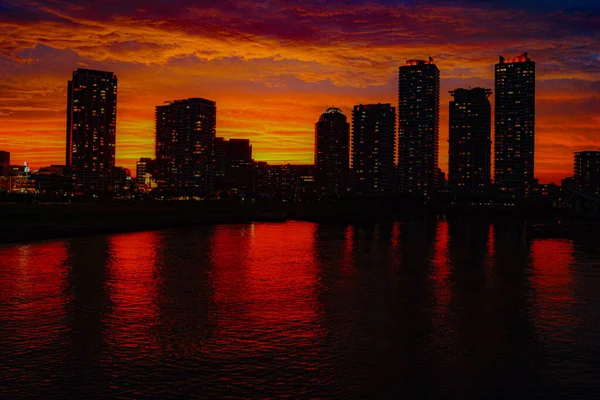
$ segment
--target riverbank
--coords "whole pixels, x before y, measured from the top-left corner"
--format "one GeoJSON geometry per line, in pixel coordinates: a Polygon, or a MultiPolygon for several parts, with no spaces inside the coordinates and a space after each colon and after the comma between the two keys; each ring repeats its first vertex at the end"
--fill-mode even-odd
{"type": "MultiPolygon", "coordinates": [[[[0,244],[57,239],[71,237],[188,227],[210,224],[243,223],[262,221],[275,221],[296,220],[327,223],[365,223],[414,220],[441,215],[448,215],[468,219],[513,219],[529,223],[529,231],[533,237],[570,237],[583,232],[568,225],[557,225],[558,217],[550,214],[529,214],[511,210],[460,209],[394,208],[387,206],[374,206],[362,207],[331,204],[281,204],[265,207],[223,202],[114,202],[110,203],[82,203],[64,204],[48,203],[16,204],[0,203],[0,244]]],[[[583,231],[587,235],[600,235],[600,228],[583,231]]]]}
{"type": "Polygon", "coordinates": [[[188,227],[206,224],[225,223],[244,223],[251,222],[257,218],[257,214],[240,206],[230,205],[187,203],[121,203],[95,204],[91,203],[79,204],[0,204],[0,244],[5,244],[72,237],[188,227]]]}

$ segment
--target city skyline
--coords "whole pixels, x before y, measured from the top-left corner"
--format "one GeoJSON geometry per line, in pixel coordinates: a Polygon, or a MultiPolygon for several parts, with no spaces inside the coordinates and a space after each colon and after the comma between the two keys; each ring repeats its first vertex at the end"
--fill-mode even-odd
{"type": "Polygon", "coordinates": [[[34,168],[63,163],[66,83],[71,71],[80,67],[113,71],[119,78],[119,102],[116,164],[134,170],[137,159],[154,155],[154,108],[170,98],[206,97],[219,103],[218,137],[251,139],[256,159],[274,163],[312,163],[314,143],[314,120],[332,104],[350,116],[353,104],[389,103],[397,107],[397,70],[407,59],[433,57],[441,72],[440,169],[448,172],[448,91],[461,87],[493,87],[494,66],[499,53],[510,58],[527,51],[536,62],[536,176],[543,182],[556,181],[572,174],[572,154],[577,151],[598,149],[600,124],[596,111],[599,105],[598,52],[593,41],[598,12],[592,2],[582,2],[580,9],[566,9],[557,2],[548,2],[544,8],[526,4],[515,6],[451,6],[438,3],[397,5],[384,1],[367,6],[354,2],[345,8],[334,1],[321,11],[315,4],[288,6],[275,2],[263,3],[263,8],[247,4],[198,9],[181,2],[190,11],[187,15],[146,3],[144,11],[111,5],[88,13],[76,5],[58,7],[52,3],[31,1],[27,6],[12,5],[1,9],[0,29],[7,33],[2,55],[5,62],[1,67],[3,90],[0,96],[0,148],[12,152],[12,163],[29,162],[34,168]],[[269,7],[281,11],[282,18],[297,21],[300,28],[288,28],[286,23],[268,18],[269,7]],[[208,21],[209,14],[215,18],[209,26],[222,28],[215,33],[195,21],[208,21]],[[463,28],[449,35],[443,34],[457,24],[463,28]],[[240,15],[249,15],[251,24],[241,24],[240,15]]]}

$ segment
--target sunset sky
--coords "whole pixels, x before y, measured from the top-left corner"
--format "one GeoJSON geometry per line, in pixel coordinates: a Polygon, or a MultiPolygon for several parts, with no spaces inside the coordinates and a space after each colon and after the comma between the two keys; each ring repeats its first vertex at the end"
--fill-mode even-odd
{"type": "Polygon", "coordinates": [[[433,57],[441,72],[442,95],[440,145],[440,167],[447,172],[448,91],[460,87],[493,87],[493,72],[500,53],[510,58],[526,51],[537,66],[536,121],[536,174],[542,182],[557,181],[572,173],[573,151],[600,148],[600,0],[441,1],[274,0],[270,1],[231,0],[191,1],[119,0],[97,1],[87,0],[0,0],[0,150],[10,151],[13,165],[27,160],[34,167],[64,163],[66,88],[73,70],[82,67],[112,71],[118,76],[117,165],[134,169],[137,158],[153,156],[154,128],[154,107],[170,100],[200,96],[217,102],[217,136],[251,138],[255,159],[278,163],[313,163],[314,125],[322,111],[333,104],[349,115],[354,104],[378,102],[397,104],[397,69],[408,59],[433,57]]]}

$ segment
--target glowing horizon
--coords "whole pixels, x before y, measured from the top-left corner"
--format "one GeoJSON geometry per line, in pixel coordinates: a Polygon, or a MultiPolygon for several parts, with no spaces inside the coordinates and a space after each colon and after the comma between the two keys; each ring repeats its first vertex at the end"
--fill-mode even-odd
{"type": "Polygon", "coordinates": [[[118,76],[117,165],[135,170],[135,160],[154,155],[154,107],[179,98],[200,97],[217,102],[217,136],[251,139],[254,159],[274,163],[313,163],[314,125],[323,111],[334,105],[350,118],[353,105],[382,102],[397,106],[398,68],[408,60],[433,58],[441,72],[440,167],[447,173],[448,104],[451,90],[462,87],[493,88],[494,68],[500,54],[511,58],[527,52],[536,65],[536,176],[543,182],[559,182],[561,178],[572,175],[573,152],[600,148],[600,50],[597,39],[600,23],[600,6],[591,1],[581,1],[580,8],[567,8],[560,2],[503,1],[503,6],[469,2],[423,1],[390,2],[335,1],[325,2],[244,1],[219,5],[214,2],[175,0],[165,7],[158,1],[104,2],[94,5],[82,0],[69,2],[25,0],[16,4],[0,5],[0,73],[0,150],[10,151],[12,165],[28,161],[34,168],[65,163],[66,87],[73,71],[80,67],[114,72],[118,76]]]}

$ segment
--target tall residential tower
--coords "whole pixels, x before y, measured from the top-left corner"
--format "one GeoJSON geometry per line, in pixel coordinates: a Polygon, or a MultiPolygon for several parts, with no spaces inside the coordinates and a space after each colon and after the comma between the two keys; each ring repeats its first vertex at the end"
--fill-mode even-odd
{"type": "Polygon", "coordinates": [[[93,189],[107,189],[110,185],[110,175],[115,164],[117,96],[117,76],[110,72],[83,69],[79,69],[73,72],[72,80],[68,81],[67,100],[66,157],[66,165],[72,169],[80,186],[93,189]]]}
{"type": "Polygon", "coordinates": [[[388,104],[369,104],[354,106],[353,113],[352,158],[352,189],[355,194],[380,196],[393,194],[395,175],[394,161],[395,139],[395,108],[388,104]]]}
{"type": "Polygon", "coordinates": [[[600,151],[581,151],[574,154],[574,177],[576,188],[579,191],[593,195],[600,196],[600,151]]]}
{"type": "Polygon", "coordinates": [[[337,197],[344,193],[348,187],[349,181],[349,140],[350,142],[349,124],[345,115],[339,108],[329,108],[320,116],[319,120],[315,125],[315,150],[316,182],[319,192],[328,197],[332,196],[337,197]]]}
{"type": "Polygon", "coordinates": [[[429,61],[419,60],[408,60],[406,65],[399,67],[399,103],[398,110],[399,132],[398,161],[398,181],[400,192],[427,195],[431,193],[438,184],[439,132],[440,86],[440,71],[430,56],[429,61]]]}
{"type": "Polygon", "coordinates": [[[200,98],[191,98],[183,100],[176,100],[156,107],[156,141],[155,146],[158,177],[164,188],[176,194],[191,196],[200,196],[207,195],[213,190],[214,184],[212,162],[216,128],[216,102],[200,98]]]}
{"type": "Polygon", "coordinates": [[[472,190],[484,189],[490,184],[491,178],[490,174],[491,168],[491,107],[489,98],[492,93],[491,89],[479,88],[471,89],[457,89],[450,92],[454,99],[449,104],[449,184],[454,187],[472,190]]]}
{"type": "Polygon", "coordinates": [[[535,63],[528,58],[527,52],[520,56],[510,59],[499,56],[499,63],[495,65],[495,134],[494,138],[495,166],[494,176],[495,183],[501,190],[518,196],[527,195],[534,181],[534,138],[535,116],[535,63]]]}

